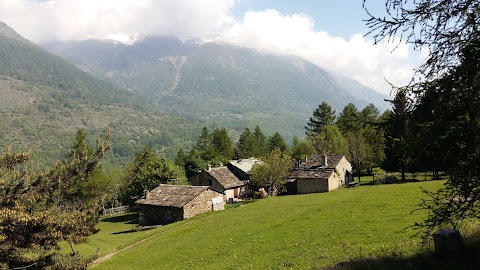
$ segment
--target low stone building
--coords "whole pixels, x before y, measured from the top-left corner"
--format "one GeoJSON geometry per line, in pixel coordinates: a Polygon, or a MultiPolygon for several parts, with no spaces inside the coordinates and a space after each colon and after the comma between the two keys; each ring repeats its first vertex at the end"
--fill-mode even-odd
{"type": "Polygon", "coordinates": [[[250,174],[252,169],[254,165],[259,164],[262,162],[258,159],[251,157],[253,158],[234,160],[230,161],[227,165],[228,169],[239,179],[242,181],[247,182],[250,180],[250,174]]]}
{"type": "Polygon", "coordinates": [[[212,189],[222,193],[224,196],[224,200],[227,201],[231,199],[235,199],[245,193],[247,188],[246,182],[239,180],[236,175],[231,172],[225,165],[220,167],[211,168],[202,171],[198,174],[191,180],[191,184],[195,186],[208,186],[212,189]]]}
{"type": "Polygon", "coordinates": [[[135,201],[139,208],[139,223],[141,226],[150,225],[157,225],[166,224],[190,218],[198,214],[214,210],[219,210],[223,209],[223,194],[211,189],[207,186],[190,186],[168,185],[161,185],[151,191],[147,192],[145,198],[135,201]]]}
{"type": "Polygon", "coordinates": [[[297,169],[292,172],[287,183],[287,192],[295,194],[300,194],[324,192],[329,192],[349,183],[352,179],[352,167],[350,163],[343,155],[314,155],[308,160],[300,164],[297,169]]]}

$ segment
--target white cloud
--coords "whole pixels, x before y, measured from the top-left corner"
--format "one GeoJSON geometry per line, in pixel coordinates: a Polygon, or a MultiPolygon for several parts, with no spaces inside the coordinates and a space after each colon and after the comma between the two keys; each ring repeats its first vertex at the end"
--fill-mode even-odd
{"type": "Polygon", "coordinates": [[[167,0],[61,0],[40,2],[36,0],[0,0],[0,18],[25,37],[35,42],[43,42],[53,40],[80,40],[95,37],[103,37],[113,33],[121,33],[130,34],[139,33],[165,35],[172,35],[182,38],[189,38],[208,34],[219,30],[223,25],[231,20],[229,14],[236,0],[177,0],[173,1],[167,0]]]}
{"type": "Polygon", "coordinates": [[[230,15],[237,0],[61,0],[0,0],[0,19],[8,24],[25,37],[37,43],[55,40],[81,40],[89,38],[109,37],[126,38],[136,33],[145,34],[170,35],[185,39],[207,35],[217,32],[224,32],[227,42],[237,45],[252,48],[271,53],[296,55],[306,59],[320,66],[348,76],[384,93],[388,93],[390,89],[384,78],[397,85],[406,84],[411,77],[413,70],[420,63],[421,55],[428,55],[428,49],[412,55],[412,49],[407,45],[402,43],[392,52],[398,42],[373,45],[373,41],[365,38],[359,34],[346,39],[332,36],[327,32],[314,30],[314,20],[305,14],[283,15],[274,10],[248,11],[239,22],[230,15]]]}
{"type": "Polygon", "coordinates": [[[233,25],[225,34],[227,42],[240,46],[255,48],[261,51],[271,53],[296,55],[308,60],[320,66],[348,76],[361,82],[383,93],[389,93],[390,89],[384,78],[396,85],[402,85],[409,82],[413,73],[413,69],[418,66],[422,58],[420,54],[413,53],[409,45],[402,43],[398,44],[399,40],[397,39],[390,43],[384,42],[373,46],[373,41],[367,39],[360,34],[354,35],[348,40],[331,36],[326,32],[314,30],[314,21],[305,14],[283,15],[275,10],[268,10],[256,12],[250,11],[245,14],[243,20],[233,25]]]}

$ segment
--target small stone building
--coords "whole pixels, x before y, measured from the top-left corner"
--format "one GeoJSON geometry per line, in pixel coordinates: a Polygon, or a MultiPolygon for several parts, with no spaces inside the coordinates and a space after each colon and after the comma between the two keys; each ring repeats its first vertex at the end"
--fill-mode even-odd
{"type": "Polygon", "coordinates": [[[254,165],[259,164],[262,162],[258,159],[251,157],[253,158],[234,160],[230,161],[227,165],[228,169],[239,179],[242,181],[247,182],[250,180],[250,174],[252,169],[254,165]]]}
{"type": "Polygon", "coordinates": [[[300,194],[324,192],[329,192],[349,183],[352,179],[352,167],[350,163],[343,155],[314,155],[308,160],[300,164],[297,169],[292,172],[287,183],[287,192],[295,194],[300,194]]]}
{"type": "Polygon", "coordinates": [[[223,209],[223,202],[222,198],[223,194],[211,189],[207,186],[191,186],[169,185],[161,185],[146,194],[145,198],[135,201],[139,208],[139,223],[141,226],[150,225],[157,225],[166,224],[190,218],[198,214],[214,210],[219,210],[223,209]]]}
{"type": "Polygon", "coordinates": [[[224,200],[227,201],[230,199],[235,199],[245,193],[247,188],[246,186],[246,182],[239,180],[236,175],[231,172],[225,165],[220,167],[211,168],[202,171],[198,174],[191,180],[191,184],[195,186],[208,186],[212,189],[222,193],[224,196],[224,200]]]}

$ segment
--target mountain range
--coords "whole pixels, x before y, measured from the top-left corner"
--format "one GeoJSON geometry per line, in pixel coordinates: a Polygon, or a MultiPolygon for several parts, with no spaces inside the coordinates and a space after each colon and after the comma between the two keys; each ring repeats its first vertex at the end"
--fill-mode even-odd
{"type": "Polygon", "coordinates": [[[145,145],[151,145],[171,158],[178,149],[192,144],[201,127],[226,126],[234,139],[247,127],[253,128],[257,123],[268,136],[278,131],[288,142],[295,136],[303,136],[306,120],[323,100],[327,102],[339,112],[348,103],[353,103],[360,109],[370,103],[374,104],[382,111],[388,108],[385,96],[347,77],[327,71],[299,57],[261,53],[255,50],[233,46],[218,40],[207,42],[200,40],[182,41],[174,37],[149,36],[138,38],[131,45],[109,40],[90,40],[75,42],[52,43],[37,45],[30,42],[2,23],[0,27],[0,67],[1,123],[3,132],[0,137],[4,145],[40,148],[40,155],[53,150],[57,157],[67,147],[76,129],[82,128],[94,135],[107,128],[112,128],[114,148],[112,158],[125,159],[145,145]]]}

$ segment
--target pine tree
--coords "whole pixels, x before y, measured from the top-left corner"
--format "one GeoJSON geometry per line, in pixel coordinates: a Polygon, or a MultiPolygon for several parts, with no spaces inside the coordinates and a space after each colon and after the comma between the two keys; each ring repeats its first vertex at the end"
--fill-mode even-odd
{"type": "Polygon", "coordinates": [[[288,149],[287,145],[282,137],[278,132],[271,136],[268,141],[269,151],[272,152],[273,150],[278,149],[283,152],[286,152],[288,149]]]}
{"type": "Polygon", "coordinates": [[[307,136],[314,136],[320,133],[323,127],[334,124],[336,117],[335,112],[329,104],[323,101],[313,113],[313,115],[309,120],[305,128],[307,136]]]}
{"type": "Polygon", "coordinates": [[[362,127],[362,123],[360,114],[357,108],[354,104],[350,103],[344,107],[337,120],[336,124],[342,133],[342,134],[346,134],[349,132],[353,132],[357,131],[362,127]]]}
{"type": "Polygon", "coordinates": [[[236,157],[239,158],[249,158],[254,156],[255,154],[255,139],[249,128],[246,128],[242,134],[240,136],[236,149],[236,157]]]}
{"type": "Polygon", "coordinates": [[[211,143],[216,153],[221,156],[227,159],[231,159],[232,158],[234,154],[233,145],[232,141],[226,129],[222,127],[223,128],[217,128],[213,131],[212,136],[212,141],[211,143]]]}
{"type": "Polygon", "coordinates": [[[254,156],[258,157],[262,157],[266,155],[268,151],[267,140],[266,136],[263,133],[258,125],[255,128],[253,135],[253,136],[255,140],[255,151],[254,156]]]}
{"type": "Polygon", "coordinates": [[[407,161],[408,153],[407,130],[408,116],[408,112],[407,108],[408,104],[407,96],[405,91],[400,90],[396,95],[392,103],[393,105],[393,110],[386,122],[385,127],[385,159],[381,165],[381,168],[390,172],[401,171],[402,175],[402,180],[405,180],[405,173],[408,165],[407,161]]]}
{"type": "Polygon", "coordinates": [[[28,153],[16,153],[12,151],[0,157],[0,267],[24,269],[31,267],[38,269],[44,269],[48,268],[57,269],[65,268],[72,269],[85,269],[87,261],[78,255],[74,248],[74,244],[84,242],[89,235],[96,232],[95,225],[97,221],[98,201],[91,200],[87,201],[80,193],[75,192],[79,186],[86,182],[94,172],[100,160],[110,147],[109,139],[111,134],[107,133],[107,138],[103,143],[98,138],[96,149],[83,155],[74,155],[64,160],[59,161],[50,169],[44,173],[32,171],[25,161],[28,160],[28,153]],[[58,244],[63,241],[69,242],[71,249],[71,255],[62,255],[56,252],[59,248],[58,244]]]}

